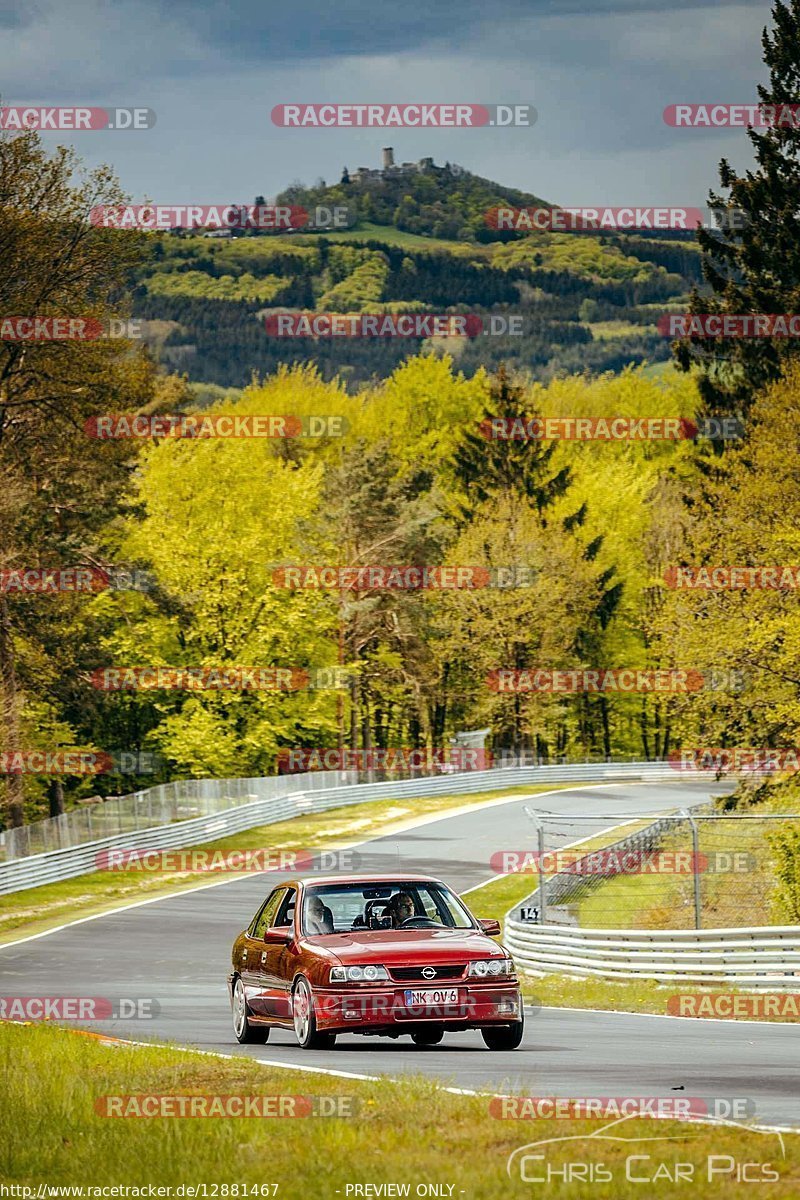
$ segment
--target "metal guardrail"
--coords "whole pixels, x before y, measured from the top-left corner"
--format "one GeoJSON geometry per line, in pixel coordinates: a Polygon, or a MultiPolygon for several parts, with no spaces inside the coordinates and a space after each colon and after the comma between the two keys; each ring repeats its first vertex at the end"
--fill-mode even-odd
{"type": "Polygon", "coordinates": [[[796,988],[800,982],[800,926],[784,926],[697,930],[603,930],[528,924],[509,916],[505,920],[504,943],[520,969],[541,975],[550,973],[617,979],[646,978],[662,982],[725,983],[752,988],[796,988]]]}
{"type": "MultiPolygon", "coordinates": [[[[98,855],[103,849],[181,849],[208,842],[248,828],[274,823],[295,816],[373,800],[471,793],[535,784],[581,782],[678,780],[685,776],[663,763],[602,763],[554,764],[517,768],[504,768],[377,783],[342,783],[342,773],[326,772],[240,780],[189,780],[167,785],[172,790],[170,813],[207,803],[210,809],[195,817],[171,815],[170,823],[140,828],[114,828],[104,837],[81,840],[79,844],[0,862],[0,895],[96,871],[98,855]]],[[[143,810],[147,803],[147,793],[137,793],[133,798],[143,810]]]]}

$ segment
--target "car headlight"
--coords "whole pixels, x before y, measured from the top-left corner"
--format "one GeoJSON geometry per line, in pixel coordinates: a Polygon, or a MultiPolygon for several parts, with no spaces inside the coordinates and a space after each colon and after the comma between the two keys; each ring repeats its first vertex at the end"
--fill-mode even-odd
{"type": "Polygon", "coordinates": [[[388,972],[385,966],[376,964],[356,965],[347,967],[341,966],[331,966],[329,979],[331,983],[337,982],[341,983],[348,982],[368,982],[387,981],[389,977],[388,972]]]}
{"type": "Polygon", "coordinates": [[[474,960],[469,963],[468,970],[468,975],[482,977],[505,976],[513,974],[513,961],[509,958],[491,958],[493,959],[474,960]]]}

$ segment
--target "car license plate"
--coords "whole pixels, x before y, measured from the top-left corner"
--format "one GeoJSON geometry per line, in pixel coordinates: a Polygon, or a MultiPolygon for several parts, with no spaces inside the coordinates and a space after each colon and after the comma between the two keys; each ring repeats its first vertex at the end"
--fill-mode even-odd
{"type": "Polygon", "coordinates": [[[405,989],[404,996],[406,1005],[410,1007],[437,1005],[454,1005],[459,1003],[459,988],[445,988],[433,989],[427,988],[420,990],[405,989]]]}

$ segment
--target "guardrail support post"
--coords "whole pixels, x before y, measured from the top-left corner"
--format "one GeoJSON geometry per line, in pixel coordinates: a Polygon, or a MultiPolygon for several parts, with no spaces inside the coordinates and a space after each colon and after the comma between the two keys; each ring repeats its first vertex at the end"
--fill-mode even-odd
{"type": "Polygon", "coordinates": [[[524,812],[535,824],[537,828],[538,848],[539,905],[540,915],[540,924],[544,925],[546,921],[546,907],[547,903],[546,896],[544,871],[545,851],[545,835],[543,825],[537,814],[527,806],[524,806],[524,812]]]}
{"type": "Polygon", "coordinates": [[[540,821],[538,825],[539,873],[540,903],[540,922],[543,926],[546,922],[546,907],[547,903],[546,894],[546,882],[544,873],[545,851],[545,835],[543,826],[540,821]]]}
{"type": "Polygon", "coordinates": [[[700,881],[700,871],[699,840],[697,823],[688,810],[680,810],[690,824],[692,838],[693,858],[694,907],[695,911],[695,928],[699,930],[702,926],[702,911],[700,881]]]}

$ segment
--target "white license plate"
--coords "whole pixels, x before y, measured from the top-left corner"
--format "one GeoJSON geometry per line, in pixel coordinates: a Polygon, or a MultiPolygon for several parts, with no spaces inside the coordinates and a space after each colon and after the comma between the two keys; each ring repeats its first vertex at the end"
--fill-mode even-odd
{"type": "Polygon", "coordinates": [[[404,991],[405,1004],[411,1007],[439,1005],[454,1005],[459,1003],[459,988],[445,988],[433,989],[427,988],[422,990],[414,990],[408,989],[404,991]]]}

